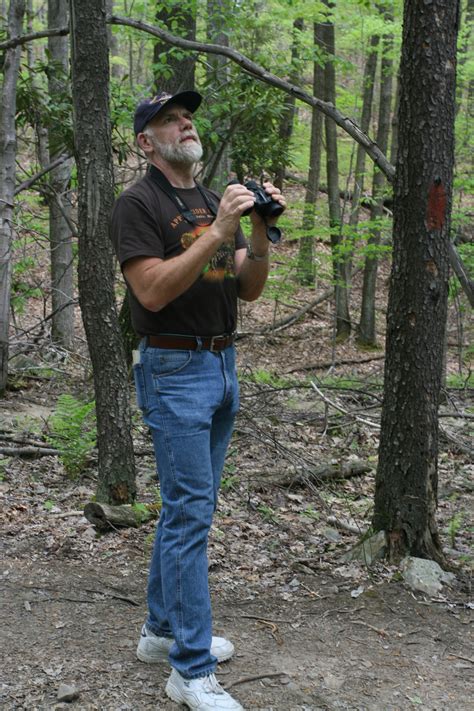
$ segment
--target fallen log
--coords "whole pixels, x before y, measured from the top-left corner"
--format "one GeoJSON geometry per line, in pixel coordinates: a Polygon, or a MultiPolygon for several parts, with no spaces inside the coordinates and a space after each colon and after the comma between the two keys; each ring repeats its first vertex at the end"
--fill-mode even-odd
{"type": "Polygon", "coordinates": [[[106,531],[112,529],[127,527],[137,528],[140,524],[139,517],[136,515],[131,506],[127,505],[114,506],[102,503],[90,502],[84,508],[84,515],[90,523],[92,523],[99,531],[106,531]]]}
{"type": "Polygon", "coordinates": [[[313,468],[289,468],[282,470],[260,470],[246,473],[249,477],[250,483],[256,490],[263,489],[269,486],[276,486],[288,488],[310,484],[320,484],[325,481],[330,480],[344,479],[369,473],[374,468],[370,463],[362,460],[352,460],[344,462],[333,462],[325,463],[313,468]]]}

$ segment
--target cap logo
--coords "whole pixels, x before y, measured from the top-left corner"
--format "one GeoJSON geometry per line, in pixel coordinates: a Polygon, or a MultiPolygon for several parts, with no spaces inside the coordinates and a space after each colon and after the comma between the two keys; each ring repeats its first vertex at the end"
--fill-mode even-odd
{"type": "Polygon", "coordinates": [[[165,102],[172,98],[172,94],[161,94],[154,97],[149,101],[150,105],[166,103],[165,102]]]}

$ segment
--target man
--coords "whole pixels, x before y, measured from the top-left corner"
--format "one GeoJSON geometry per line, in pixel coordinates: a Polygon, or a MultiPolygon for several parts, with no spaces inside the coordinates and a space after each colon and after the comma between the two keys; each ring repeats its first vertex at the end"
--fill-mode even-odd
{"type": "MultiPolygon", "coordinates": [[[[239,224],[240,216],[254,206],[254,193],[238,183],[227,187],[222,198],[194,182],[195,168],[203,153],[192,118],[203,97],[189,90],[175,95],[161,94],[138,105],[133,123],[138,145],[145,153],[149,164],[147,175],[119,197],[113,210],[111,234],[130,294],[132,322],[142,340],[133,361],[138,403],[153,437],[162,501],[162,507],[150,569],[148,589],[148,615],[137,650],[138,659],[150,663],[169,660],[172,670],[165,692],[173,700],[202,711],[236,711],[243,707],[220,687],[214,675],[217,662],[231,658],[235,648],[227,639],[213,637],[208,579],[207,538],[216,504],[222,469],[238,405],[238,393],[233,336],[236,327],[237,299],[254,300],[261,294],[268,274],[268,242],[264,220],[251,211],[252,232],[248,249],[239,224]]],[[[284,207],[284,199],[276,188],[266,183],[266,192],[284,207]]]]}

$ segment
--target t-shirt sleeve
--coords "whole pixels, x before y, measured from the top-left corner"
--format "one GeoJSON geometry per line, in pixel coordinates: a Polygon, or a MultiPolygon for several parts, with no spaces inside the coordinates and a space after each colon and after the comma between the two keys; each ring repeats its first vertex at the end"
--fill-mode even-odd
{"type": "Polygon", "coordinates": [[[247,247],[247,243],[242,230],[240,226],[239,227],[235,235],[235,249],[236,251],[240,249],[245,248],[247,247]]]}
{"type": "Polygon", "coordinates": [[[139,256],[164,258],[164,250],[163,235],[159,225],[147,206],[140,198],[134,195],[123,193],[116,201],[112,211],[110,227],[110,234],[121,268],[128,259],[139,256]]]}

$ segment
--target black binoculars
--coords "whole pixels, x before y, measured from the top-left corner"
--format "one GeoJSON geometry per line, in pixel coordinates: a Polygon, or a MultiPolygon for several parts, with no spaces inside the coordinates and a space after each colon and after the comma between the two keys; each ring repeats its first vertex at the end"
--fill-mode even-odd
{"type": "MultiPolygon", "coordinates": [[[[282,214],[284,208],[280,203],[276,201],[267,193],[263,187],[259,185],[254,181],[250,180],[243,185],[254,194],[255,200],[254,206],[244,212],[243,216],[249,215],[254,209],[265,222],[267,218],[275,218],[282,214]]],[[[267,238],[273,243],[278,243],[281,237],[281,232],[279,228],[275,226],[267,226],[267,238]]],[[[232,180],[227,184],[239,184],[238,180],[232,180]]]]}

